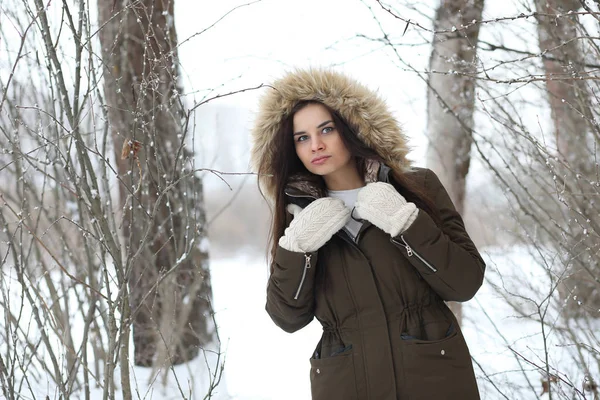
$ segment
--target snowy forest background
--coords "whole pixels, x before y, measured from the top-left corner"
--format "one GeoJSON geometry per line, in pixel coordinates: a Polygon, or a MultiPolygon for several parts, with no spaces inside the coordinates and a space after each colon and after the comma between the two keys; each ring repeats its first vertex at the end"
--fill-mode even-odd
{"type": "Polygon", "coordinates": [[[451,307],[461,317],[483,399],[598,399],[600,374],[600,169],[599,164],[600,2],[580,0],[427,0],[234,1],[142,0],[84,1],[0,0],[0,396],[9,399],[309,399],[308,359],[321,333],[317,322],[290,336],[277,328],[263,311],[267,278],[266,243],[270,214],[248,169],[249,131],[263,86],[294,67],[327,66],[351,75],[382,94],[410,137],[414,164],[435,169],[450,193],[488,265],[485,285],[471,302],[451,307]]]}

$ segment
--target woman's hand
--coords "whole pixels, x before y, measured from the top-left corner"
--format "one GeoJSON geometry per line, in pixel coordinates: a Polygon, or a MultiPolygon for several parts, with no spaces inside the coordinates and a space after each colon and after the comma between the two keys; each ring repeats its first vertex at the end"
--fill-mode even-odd
{"type": "Polygon", "coordinates": [[[390,184],[382,182],[368,183],[364,188],[359,191],[355,205],[354,216],[369,221],[380,229],[394,237],[405,231],[414,221],[418,214],[418,209],[414,203],[407,203],[403,196],[398,193],[394,187],[390,184]]]}
{"type": "Polygon", "coordinates": [[[346,224],[350,217],[350,211],[340,199],[328,197],[324,197],[316,200],[303,209],[296,205],[291,204],[286,208],[290,213],[294,214],[294,218],[279,241],[279,245],[287,250],[297,252],[314,252],[323,246],[337,232],[346,224]]]}

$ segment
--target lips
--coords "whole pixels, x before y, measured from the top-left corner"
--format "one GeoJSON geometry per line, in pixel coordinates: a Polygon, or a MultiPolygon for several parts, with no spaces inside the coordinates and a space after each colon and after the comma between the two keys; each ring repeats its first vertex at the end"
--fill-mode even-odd
{"type": "Polygon", "coordinates": [[[326,162],[331,156],[320,156],[311,160],[311,163],[316,165],[320,165],[326,162]]]}

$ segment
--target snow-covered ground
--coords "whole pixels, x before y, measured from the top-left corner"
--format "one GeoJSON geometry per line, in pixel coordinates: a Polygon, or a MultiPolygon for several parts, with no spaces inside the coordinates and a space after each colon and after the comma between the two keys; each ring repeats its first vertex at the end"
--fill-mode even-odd
{"type": "MultiPolygon", "coordinates": [[[[212,268],[215,307],[221,338],[226,348],[226,374],[229,394],[235,399],[244,400],[291,399],[310,399],[308,359],[320,335],[320,325],[315,321],[299,332],[287,334],[273,324],[264,310],[266,284],[268,276],[267,264],[261,260],[240,258],[213,261],[212,268]]],[[[509,347],[540,367],[545,365],[544,341],[540,324],[518,317],[516,312],[502,298],[503,293],[525,294],[542,305],[547,293],[545,289],[550,281],[522,247],[509,250],[483,251],[488,267],[488,279],[474,299],[464,305],[464,333],[473,357],[483,399],[546,399],[549,395],[538,396],[542,391],[542,374],[534,367],[511,351],[509,347]],[[492,282],[501,285],[500,293],[493,287],[492,282]],[[540,293],[529,292],[528,283],[540,293]]],[[[573,373],[573,362],[567,353],[570,348],[561,346],[556,334],[546,332],[550,365],[565,373],[573,373]]],[[[573,374],[568,376],[581,389],[582,375],[573,374]]],[[[568,385],[560,383],[560,389],[568,392],[568,385]]],[[[548,312],[548,318],[554,318],[553,312],[548,312]]]]}
{"type": "Polygon", "coordinates": [[[211,270],[213,283],[215,311],[222,341],[227,350],[226,361],[226,370],[229,393],[236,399],[244,400],[273,399],[310,399],[309,374],[309,357],[320,336],[320,325],[315,321],[305,328],[293,334],[286,333],[273,324],[265,310],[265,293],[268,276],[266,261],[241,258],[213,262],[211,270]]]}
{"type": "MultiPolygon", "coordinates": [[[[208,26],[231,8],[232,1],[215,2],[198,13],[194,8],[200,3],[187,0],[177,3],[178,34],[182,43],[188,38],[195,37],[180,46],[183,83],[191,94],[200,88],[215,87],[226,81],[219,93],[256,86],[294,66],[339,64],[338,69],[352,74],[371,87],[380,90],[411,136],[411,144],[418,150],[410,156],[418,160],[424,152],[426,124],[425,83],[415,79],[414,72],[403,70],[383,50],[373,51],[364,41],[350,40],[358,31],[376,37],[381,34],[374,22],[361,19],[367,10],[362,2],[331,1],[285,2],[261,2],[233,14],[222,23],[202,35],[194,36],[201,28],[208,26]],[[341,6],[344,10],[344,18],[316,18],[314,12],[318,8],[320,16],[338,15],[341,6]],[[272,15],[294,15],[296,28],[290,29],[289,19],[272,15]],[[333,47],[335,51],[323,51],[324,46],[333,47]]],[[[483,399],[549,399],[548,394],[542,394],[541,374],[533,364],[540,366],[551,365],[551,371],[580,388],[583,381],[582,364],[590,364],[590,374],[599,380],[598,364],[585,353],[576,364],[569,354],[574,351],[573,345],[561,341],[562,335],[551,327],[558,320],[555,303],[544,316],[549,323],[543,335],[541,324],[521,317],[507,303],[505,296],[535,314],[538,304],[543,314],[551,284],[548,274],[524,249],[482,249],[488,264],[487,281],[473,300],[464,305],[464,333],[472,353],[483,399]]],[[[225,358],[225,382],[217,390],[219,399],[253,400],[310,399],[308,359],[321,334],[317,321],[295,334],[284,333],[272,323],[264,309],[268,268],[264,259],[241,255],[234,258],[211,260],[214,306],[225,358]]],[[[227,171],[245,171],[247,162],[241,162],[248,148],[243,123],[226,114],[218,115],[206,107],[198,110],[199,123],[195,139],[205,147],[197,150],[198,164],[207,167],[228,166],[227,171]],[[231,160],[239,160],[240,165],[233,165],[231,160]],[[230,161],[222,154],[232,154],[230,161]]],[[[159,377],[153,381],[151,369],[133,368],[134,399],[204,399],[203,387],[207,377],[205,359],[199,358],[190,363],[174,368],[165,387],[159,377]]],[[[37,371],[31,376],[32,392],[23,387],[19,394],[22,399],[58,399],[59,395],[48,374],[37,371]]],[[[417,69],[424,69],[429,59],[429,46],[403,47],[403,56],[417,69]]],[[[517,15],[518,11],[507,10],[511,2],[487,2],[486,17],[517,15]]],[[[235,97],[234,112],[255,105],[258,92],[252,91],[235,97]]],[[[2,284],[11,284],[10,295],[18,306],[19,285],[7,266],[2,271],[2,284]]],[[[528,123],[550,123],[550,118],[538,118],[541,111],[536,109],[528,123]]],[[[27,324],[23,329],[34,336],[35,326],[31,318],[23,317],[27,324]]],[[[497,34],[488,24],[482,31],[481,40],[497,34]]],[[[556,383],[552,387],[567,393],[568,383],[556,383]]],[[[600,326],[588,326],[582,333],[600,332],[600,326]]],[[[13,31],[12,41],[3,41],[19,45],[19,37],[13,31]]],[[[93,388],[92,399],[101,398],[101,391],[93,388]]],[[[483,132],[487,123],[479,120],[478,125],[483,132]]],[[[438,2],[428,2],[431,13],[438,2]]],[[[0,72],[8,74],[12,70],[9,65],[0,72]]],[[[0,354],[4,354],[5,343],[0,343],[0,354]]],[[[589,338],[577,336],[577,340],[590,342],[589,338]]],[[[245,112],[241,121],[252,119],[245,112]]],[[[516,42],[513,38],[502,42],[509,44],[516,42]]],[[[388,15],[388,23],[398,24],[388,15]]],[[[31,310],[24,310],[25,316],[31,316],[31,310]]],[[[428,19],[417,16],[421,24],[428,19]]],[[[414,31],[411,27],[405,39],[414,31]]]]}
{"type": "MultiPolygon", "coordinates": [[[[563,395],[552,399],[584,399],[573,395],[569,382],[592,399],[591,393],[583,391],[584,374],[582,365],[587,365],[590,375],[598,379],[599,369],[596,360],[585,352],[575,362],[572,356],[576,349],[572,344],[576,341],[590,345],[597,352],[599,324],[589,325],[576,331],[576,336],[567,342],[556,327],[564,324],[556,311],[560,304],[547,305],[552,282],[546,270],[532,258],[524,246],[508,249],[491,249],[482,251],[487,263],[486,281],[475,298],[464,305],[464,333],[472,354],[482,396],[485,400],[506,399],[550,399],[542,391],[543,367],[550,365],[550,372],[560,377],[551,387],[563,395]],[[506,298],[535,317],[539,309],[547,322],[543,332],[541,323],[520,316],[507,302],[506,298]]],[[[320,325],[315,321],[299,332],[287,334],[274,325],[264,309],[268,269],[264,259],[250,256],[238,256],[234,258],[211,260],[215,312],[225,359],[225,378],[214,394],[213,400],[289,400],[310,398],[309,375],[309,357],[320,336],[320,325]]],[[[134,367],[131,373],[134,398],[149,400],[184,399],[204,399],[208,377],[205,359],[201,357],[190,363],[176,367],[168,373],[167,385],[163,385],[161,375],[155,378],[151,369],[134,367]]],[[[32,391],[25,385],[19,395],[24,399],[60,398],[49,374],[35,369],[30,380],[32,391]]],[[[16,304],[19,297],[19,284],[9,285],[16,304]]],[[[94,385],[91,399],[102,399],[102,390],[94,385]]],[[[214,356],[210,356],[208,365],[214,366],[214,356]]],[[[84,398],[81,390],[73,398],[84,398]]],[[[116,399],[122,398],[121,393],[116,393],[116,399]]],[[[4,274],[5,284],[10,277],[4,274]]],[[[62,348],[57,341],[56,349],[62,348]]]]}

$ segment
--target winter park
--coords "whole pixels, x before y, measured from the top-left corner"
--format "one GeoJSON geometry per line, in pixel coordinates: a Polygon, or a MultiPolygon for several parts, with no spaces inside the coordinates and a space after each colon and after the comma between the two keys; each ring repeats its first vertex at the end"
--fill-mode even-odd
{"type": "Polygon", "coordinates": [[[244,1],[140,0],[88,1],[0,0],[0,399],[145,399],[292,400],[317,399],[600,400],[600,2],[596,0],[386,0],[264,0],[244,1]]]}

